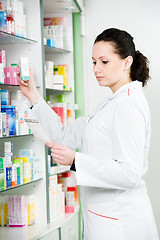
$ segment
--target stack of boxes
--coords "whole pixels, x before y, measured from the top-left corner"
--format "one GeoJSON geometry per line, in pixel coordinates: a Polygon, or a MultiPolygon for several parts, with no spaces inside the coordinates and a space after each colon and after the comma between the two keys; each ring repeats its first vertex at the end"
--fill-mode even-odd
{"type": "Polygon", "coordinates": [[[79,199],[78,190],[78,186],[76,186],[76,182],[75,178],[74,173],[70,172],[65,172],[67,173],[62,173],[58,175],[58,181],[59,185],[60,183],[62,184],[62,188],[65,193],[65,213],[71,213],[75,212],[75,211],[79,205],[79,199]]]}
{"type": "Polygon", "coordinates": [[[0,102],[1,107],[0,110],[0,137],[2,137],[20,135],[30,134],[30,131],[27,126],[24,120],[24,118],[28,118],[28,113],[29,103],[27,99],[23,97],[21,91],[19,90],[15,91],[17,92],[12,92],[8,90],[0,90],[0,97],[1,95],[0,102]]]}
{"type": "Polygon", "coordinates": [[[30,182],[39,178],[41,173],[40,169],[40,165],[39,158],[34,157],[32,149],[28,149],[20,150],[20,157],[13,157],[13,143],[11,142],[5,142],[4,145],[4,157],[0,157],[0,191],[13,187],[30,182]]]}
{"type": "Polygon", "coordinates": [[[54,175],[49,177],[49,191],[50,209],[50,218],[54,220],[58,217],[64,214],[65,212],[65,199],[64,192],[62,190],[62,184],[58,184],[57,181],[57,175],[54,175]]]}
{"type": "Polygon", "coordinates": [[[56,102],[53,104],[51,104],[51,106],[52,108],[59,117],[63,125],[66,126],[72,123],[74,118],[74,114],[73,107],[70,105],[72,104],[66,103],[65,99],[65,95],[57,95],[55,99],[56,102]]]}
{"type": "Polygon", "coordinates": [[[51,47],[55,47],[61,49],[63,49],[63,18],[59,17],[54,17],[50,18],[44,18],[44,38],[48,39],[47,40],[47,45],[51,47]]]}
{"type": "Polygon", "coordinates": [[[11,67],[6,67],[6,54],[5,50],[0,50],[0,83],[2,84],[19,85],[18,81],[18,77],[17,74],[20,70],[18,66],[18,64],[11,64],[11,67]]]}
{"type": "Polygon", "coordinates": [[[0,226],[19,227],[27,226],[31,225],[35,223],[35,202],[34,195],[25,196],[23,195],[19,196],[15,195],[16,196],[10,196],[0,197],[0,226]]]}
{"type": "Polygon", "coordinates": [[[2,0],[4,1],[0,1],[1,10],[0,13],[0,30],[8,33],[18,35],[16,36],[26,37],[26,16],[24,13],[24,5],[23,1],[17,0],[2,0]]]}
{"type": "Polygon", "coordinates": [[[76,185],[75,178],[72,174],[71,172],[68,172],[57,175],[54,175],[49,177],[49,190],[50,210],[50,217],[53,221],[54,220],[58,217],[59,217],[65,213],[73,213],[79,205],[78,188],[76,185]],[[58,175],[58,179],[57,177],[58,175]]]}
{"type": "MultiPolygon", "coordinates": [[[[24,118],[28,117],[28,114],[29,102],[22,94],[20,90],[16,91],[1,90],[0,88],[0,137],[7,136],[22,135],[29,134],[30,132],[26,124],[25,123],[24,118]]],[[[0,84],[18,85],[18,76],[17,74],[20,70],[20,69],[17,64],[12,64],[11,67],[6,67],[6,56],[5,51],[1,50],[0,51],[0,84]]],[[[24,58],[20,58],[20,62],[23,63],[28,63],[28,58],[22,57],[24,58]]],[[[21,63],[21,73],[22,75],[24,73],[23,68],[21,63]]],[[[25,78],[25,81],[29,76],[21,76],[25,78]]]]}
{"type": "Polygon", "coordinates": [[[45,82],[46,88],[58,90],[63,90],[70,91],[72,90],[70,86],[69,85],[69,76],[68,78],[69,65],[63,64],[65,65],[62,65],[54,66],[54,62],[50,61],[46,61],[45,64],[45,82]]]}

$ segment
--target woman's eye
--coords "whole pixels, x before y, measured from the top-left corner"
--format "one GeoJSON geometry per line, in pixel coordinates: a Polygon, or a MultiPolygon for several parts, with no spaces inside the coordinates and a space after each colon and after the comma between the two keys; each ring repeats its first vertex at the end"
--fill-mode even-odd
{"type": "Polygon", "coordinates": [[[108,63],[107,59],[106,61],[102,61],[103,64],[107,64],[108,63]]]}
{"type": "Polygon", "coordinates": [[[96,62],[92,62],[93,65],[96,65],[96,62]]]}

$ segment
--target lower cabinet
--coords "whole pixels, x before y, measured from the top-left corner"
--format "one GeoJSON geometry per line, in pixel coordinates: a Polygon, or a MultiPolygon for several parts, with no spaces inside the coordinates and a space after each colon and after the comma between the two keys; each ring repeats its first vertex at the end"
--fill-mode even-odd
{"type": "Polygon", "coordinates": [[[78,211],[75,215],[65,222],[62,226],[40,238],[38,239],[41,240],[79,240],[79,220],[78,211]]]}
{"type": "Polygon", "coordinates": [[[68,221],[60,228],[60,240],[78,240],[79,238],[79,234],[78,227],[79,229],[78,222],[78,213],[76,214],[68,221]]]}
{"type": "Polygon", "coordinates": [[[56,231],[51,232],[39,239],[40,240],[59,240],[60,239],[59,236],[59,229],[54,230],[56,231]]]}

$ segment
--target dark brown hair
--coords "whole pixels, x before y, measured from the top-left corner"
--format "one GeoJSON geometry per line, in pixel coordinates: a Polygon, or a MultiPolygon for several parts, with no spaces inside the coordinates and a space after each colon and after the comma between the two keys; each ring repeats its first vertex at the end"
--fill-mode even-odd
{"type": "Polygon", "coordinates": [[[112,43],[116,53],[123,59],[124,59],[129,56],[133,56],[133,62],[131,66],[130,76],[132,80],[133,81],[137,80],[141,82],[143,86],[145,86],[150,77],[149,74],[148,59],[140,52],[135,50],[135,45],[133,41],[133,37],[130,34],[123,30],[121,30],[114,28],[104,30],[101,34],[100,33],[97,37],[94,42],[94,44],[101,41],[108,42],[112,43]]]}

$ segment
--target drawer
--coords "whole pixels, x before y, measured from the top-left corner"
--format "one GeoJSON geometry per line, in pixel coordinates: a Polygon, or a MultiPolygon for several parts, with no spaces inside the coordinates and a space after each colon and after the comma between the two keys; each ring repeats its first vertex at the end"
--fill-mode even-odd
{"type": "Polygon", "coordinates": [[[78,228],[79,230],[78,221],[79,223],[78,218],[78,213],[76,214],[66,223],[61,227],[60,232],[61,236],[61,240],[78,240],[79,238],[79,232],[78,228]]]}
{"type": "Polygon", "coordinates": [[[38,240],[59,240],[59,229],[56,229],[56,230],[47,234],[38,240]]]}

